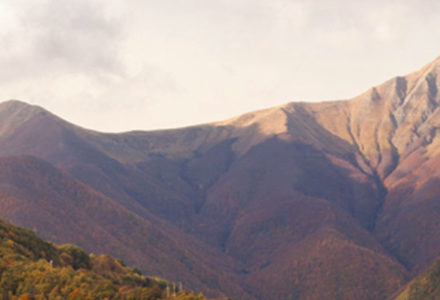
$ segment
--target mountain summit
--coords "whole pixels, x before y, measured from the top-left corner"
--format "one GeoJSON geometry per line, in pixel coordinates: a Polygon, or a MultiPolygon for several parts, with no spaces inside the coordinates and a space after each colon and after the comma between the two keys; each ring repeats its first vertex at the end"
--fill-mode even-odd
{"type": "Polygon", "coordinates": [[[145,132],[137,131],[118,134],[107,134],[86,130],[68,123],[40,108],[17,102],[7,102],[0,105],[0,216],[20,225],[32,228],[45,237],[58,243],[73,242],[90,251],[104,251],[159,275],[210,295],[229,295],[238,299],[387,299],[440,255],[440,216],[439,189],[440,137],[439,86],[440,58],[418,71],[392,79],[352,99],[318,103],[290,103],[269,109],[253,112],[224,121],[179,129],[145,132]]]}

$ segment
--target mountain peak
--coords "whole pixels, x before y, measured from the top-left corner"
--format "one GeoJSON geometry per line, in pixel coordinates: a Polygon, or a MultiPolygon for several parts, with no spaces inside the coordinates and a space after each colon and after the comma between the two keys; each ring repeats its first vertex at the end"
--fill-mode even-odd
{"type": "Polygon", "coordinates": [[[39,106],[29,104],[25,102],[17,100],[11,100],[0,103],[0,117],[2,120],[0,127],[0,137],[17,127],[38,115],[48,113],[46,110],[39,106]]]}
{"type": "Polygon", "coordinates": [[[10,99],[12,100],[5,101],[0,103],[0,115],[3,117],[8,117],[19,114],[20,118],[27,119],[30,117],[40,113],[47,113],[49,112],[40,106],[30,104],[20,100],[10,99]]]}
{"type": "Polygon", "coordinates": [[[35,108],[33,109],[45,110],[41,107],[36,105],[33,105],[23,101],[15,99],[11,99],[0,103],[0,109],[6,108],[11,110],[29,108],[27,109],[35,108]]]}
{"type": "Polygon", "coordinates": [[[437,58],[436,56],[436,60],[435,58],[431,64],[434,65],[439,65],[440,63],[440,56],[438,56],[437,58]]]}

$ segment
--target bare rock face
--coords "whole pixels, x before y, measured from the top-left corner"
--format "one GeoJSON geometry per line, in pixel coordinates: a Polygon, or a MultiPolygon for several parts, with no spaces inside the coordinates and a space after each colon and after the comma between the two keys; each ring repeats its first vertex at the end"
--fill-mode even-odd
{"type": "Polygon", "coordinates": [[[228,295],[238,299],[386,299],[440,255],[440,189],[439,86],[440,58],[416,72],[392,79],[350,100],[318,103],[293,103],[247,114],[221,122],[170,130],[105,134],[84,129],[64,121],[41,108],[12,100],[0,105],[0,215],[20,225],[30,227],[54,241],[75,242],[90,251],[108,252],[149,271],[212,295],[228,295]]]}

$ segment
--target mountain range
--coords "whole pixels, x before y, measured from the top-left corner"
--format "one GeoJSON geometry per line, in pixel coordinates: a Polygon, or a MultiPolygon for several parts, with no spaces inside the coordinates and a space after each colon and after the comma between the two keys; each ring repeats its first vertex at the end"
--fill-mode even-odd
{"type": "Polygon", "coordinates": [[[93,253],[108,253],[153,275],[160,276],[213,296],[230,296],[236,299],[262,300],[291,299],[387,299],[431,264],[440,254],[440,131],[440,76],[440,57],[418,71],[405,76],[396,77],[352,99],[314,103],[295,102],[246,114],[224,121],[178,129],[145,132],[103,133],[85,129],[65,121],[42,108],[17,101],[0,103],[0,216],[15,224],[30,228],[46,239],[58,243],[75,243],[93,253]]]}

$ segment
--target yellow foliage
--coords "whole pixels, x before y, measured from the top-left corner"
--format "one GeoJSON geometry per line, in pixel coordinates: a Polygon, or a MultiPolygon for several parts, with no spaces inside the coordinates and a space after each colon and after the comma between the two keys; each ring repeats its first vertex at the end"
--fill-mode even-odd
{"type": "Polygon", "coordinates": [[[25,293],[26,294],[21,295],[19,299],[20,300],[29,300],[29,294],[25,293]]]}
{"type": "Polygon", "coordinates": [[[80,299],[79,292],[79,290],[77,289],[75,289],[69,294],[68,299],[69,300],[73,300],[80,299]]]}

